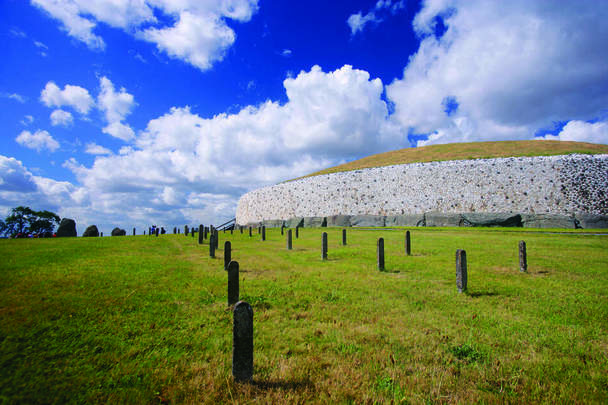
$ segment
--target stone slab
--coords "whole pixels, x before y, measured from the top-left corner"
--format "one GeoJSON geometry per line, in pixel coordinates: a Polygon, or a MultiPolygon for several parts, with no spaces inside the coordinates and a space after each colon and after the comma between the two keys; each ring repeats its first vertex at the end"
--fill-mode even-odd
{"type": "Polygon", "coordinates": [[[608,215],[586,214],[576,214],[575,218],[578,222],[581,228],[588,229],[603,229],[608,228],[608,215]]]}
{"type": "Polygon", "coordinates": [[[574,216],[569,216],[557,214],[522,214],[522,221],[523,227],[530,228],[559,228],[572,229],[576,228],[576,222],[574,216]]]}
{"type": "Polygon", "coordinates": [[[425,213],[425,226],[430,227],[456,227],[461,226],[463,219],[461,214],[457,213],[446,213],[434,212],[425,213]]]}
{"type": "Polygon", "coordinates": [[[508,213],[463,213],[461,215],[463,220],[461,226],[482,227],[522,227],[522,219],[520,214],[508,213]]]}
{"type": "Polygon", "coordinates": [[[356,215],[351,217],[350,222],[351,222],[351,226],[356,227],[384,227],[386,218],[385,216],[367,215],[356,215]]]}
{"type": "Polygon", "coordinates": [[[327,226],[330,227],[350,227],[351,225],[351,216],[349,215],[335,215],[326,217],[327,219],[327,226]]]}
{"type": "Polygon", "coordinates": [[[385,225],[388,226],[425,226],[425,221],[424,214],[414,214],[410,215],[392,215],[386,216],[385,225]]]}
{"type": "Polygon", "coordinates": [[[327,225],[327,221],[325,217],[305,217],[304,220],[304,227],[307,228],[311,228],[326,227],[327,225]]]}

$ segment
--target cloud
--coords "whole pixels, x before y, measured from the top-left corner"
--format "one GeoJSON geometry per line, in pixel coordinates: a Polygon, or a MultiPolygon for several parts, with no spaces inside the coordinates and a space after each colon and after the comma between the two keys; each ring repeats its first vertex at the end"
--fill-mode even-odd
{"type": "Polygon", "coordinates": [[[290,57],[292,55],[292,51],[289,49],[284,49],[281,53],[282,56],[285,57],[290,57]]]}
{"type": "Polygon", "coordinates": [[[158,49],[165,52],[171,57],[182,60],[202,70],[208,69],[216,62],[222,60],[226,51],[235,41],[235,32],[227,25],[226,18],[243,22],[249,21],[257,9],[257,0],[222,0],[214,1],[182,0],[178,2],[171,0],[141,0],[137,1],[119,0],[108,2],[84,0],[31,0],[33,4],[42,9],[61,22],[64,30],[71,36],[85,43],[91,49],[103,50],[105,46],[104,40],[93,32],[98,23],[104,23],[112,27],[121,29],[139,38],[156,44],[158,49]],[[162,16],[162,20],[174,21],[173,25],[163,25],[155,15],[162,16]]]}
{"type": "Polygon", "coordinates": [[[48,50],[48,46],[47,46],[43,43],[39,41],[36,41],[35,39],[34,44],[36,47],[48,50]]]}
{"type": "Polygon", "coordinates": [[[395,14],[399,11],[405,8],[405,1],[403,0],[398,1],[388,0],[380,0],[376,3],[375,7],[365,14],[361,11],[348,17],[347,22],[351,30],[351,36],[363,31],[368,24],[379,24],[390,14],[395,14]]]}
{"type": "Polygon", "coordinates": [[[108,155],[112,154],[111,150],[108,149],[95,143],[88,143],[86,146],[85,153],[91,154],[94,155],[108,155]]]}
{"type": "Polygon", "coordinates": [[[552,122],[575,120],[587,121],[599,117],[608,104],[608,49],[604,45],[608,40],[608,3],[563,1],[558,8],[552,3],[517,0],[507,4],[483,1],[439,0],[426,2],[412,23],[421,40],[420,47],[404,69],[403,77],[387,86],[387,96],[395,105],[394,120],[413,134],[421,134],[424,138],[417,144],[516,139],[530,139],[538,129],[550,126],[552,122]],[[446,101],[458,108],[446,108],[446,101]]]}
{"type": "Polygon", "coordinates": [[[25,126],[27,126],[34,122],[34,117],[31,115],[25,115],[23,120],[20,121],[21,124],[25,126]]]}
{"type": "Polygon", "coordinates": [[[17,143],[28,148],[33,149],[39,152],[46,149],[52,152],[56,151],[60,145],[47,131],[43,130],[39,130],[34,133],[27,131],[22,131],[15,139],[17,143]]]}
{"type": "Polygon", "coordinates": [[[16,191],[26,193],[35,191],[37,188],[32,175],[23,165],[21,161],[1,155],[0,156],[0,193],[5,192],[14,192],[16,191]]]}
{"type": "Polygon", "coordinates": [[[69,106],[84,115],[88,114],[89,110],[93,107],[94,103],[93,99],[87,90],[79,86],[66,85],[62,91],[54,82],[49,81],[41,93],[40,99],[47,107],[58,107],[69,106]]]}
{"type": "Polygon", "coordinates": [[[571,141],[597,143],[608,144],[608,121],[603,121],[591,123],[577,120],[572,120],[564,126],[558,135],[547,135],[542,138],[547,139],[565,141],[571,141]]]}
{"type": "Polygon", "coordinates": [[[0,92],[0,97],[11,99],[15,100],[22,104],[26,102],[27,100],[25,97],[19,94],[15,93],[8,93],[2,92],[1,94],[0,92]]]}
{"type": "Polygon", "coordinates": [[[103,132],[125,141],[128,141],[134,138],[134,131],[127,125],[122,123],[126,116],[130,114],[132,109],[136,104],[133,95],[127,93],[125,88],[121,88],[119,92],[115,91],[113,83],[106,77],[101,77],[100,82],[101,91],[98,96],[98,107],[104,114],[108,125],[103,130],[103,132]]]}
{"type": "Polygon", "coordinates": [[[54,126],[60,125],[64,126],[68,126],[72,124],[73,122],[73,117],[71,113],[60,109],[56,109],[50,114],[51,124],[54,126]]]}

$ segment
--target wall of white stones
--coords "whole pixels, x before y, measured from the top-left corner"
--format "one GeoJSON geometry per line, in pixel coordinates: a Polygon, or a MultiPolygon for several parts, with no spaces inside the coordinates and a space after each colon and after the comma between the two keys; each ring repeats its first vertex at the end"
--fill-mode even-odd
{"type": "Polygon", "coordinates": [[[460,213],[480,212],[486,213],[557,214],[571,215],[578,213],[608,215],[608,155],[563,155],[561,156],[484,159],[407,164],[352,171],[311,177],[254,190],[242,196],[239,201],[236,216],[237,223],[242,225],[265,220],[286,219],[297,217],[323,217],[335,215],[390,215],[421,214],[427,212],[460,213]]]}

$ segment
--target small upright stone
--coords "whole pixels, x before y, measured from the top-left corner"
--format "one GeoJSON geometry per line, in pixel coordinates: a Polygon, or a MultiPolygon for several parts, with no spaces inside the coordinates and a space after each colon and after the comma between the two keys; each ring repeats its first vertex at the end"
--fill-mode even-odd
{"type": "Polygon", "coordinates": [[[214,238],[215,244],[215,248],[216,250],[219,249],[219,231],[216,229],[214,229],[214,233],[215,239],[214,238]]]}
{"type": "Polygon", "coordinates": [[[325,232],[323,232],[322,237],[322,260],[327,260],[328,243],[327,240],[327,233],[325,232]]]}
{"type": "Polygon", "coordinates": [[[251,307],[247,302],[239,301],[235,306],[233,312],[233,340],[232,363],[232,374],[236,382],[251,382],[253,374],[253,311],[251,307]]]}
{"type": "Polygon", "coordinates": [[[155,230],[155,236],[158,237],[159,235],[160,230],[161,229],[157,228],[155,230]]]}
{"type": "Polygon", "coordinates": [[[210,237],[209,248],[209,255],[211,258],[215,258],[215,235],[213,234],[212,233],[210,237]]]}
{"type": "Polygon", "coordinates": [[[287,250],[292,250],[292,231],[290,228],[287,232],[287,238],[286,236],[287,244],[287,250]]]}
{"type": "Polygon", "coordinates": [[[224,270],[228,270],[228,266],[231,261],[231,243],[230,241],[226,241],[224,245],[224,270]]]}
{"type": "Polygon", "coordinates": [[[204,227],[201,223],[199,226],[198,235],[198,242],[199,244],[203,244],[204,232],[204,227]]]}
{"type": "Polygon", "coordinates": [[[239,226],[240,230],[240,234],[243,234],[243,226],[239,226]]]}
{"type": "Polygon", "coordinates": [[[295,234],[296,238],[299,238],[299,228],[297,225],[295,229],[295,234]]]}
{"type": "Polygon", "coordinates": [[[377,266],[379,271],[383,271],[385,270],[385,266],[384,245],[384,240],[383,238],[379,238],[377,242],[377,266]]]}
{"type": "Polygon", "coordinates": [[[261,231],[261,240],[264,241],[266,240],[266,227],[264,226],[262,226],[261,231]]]}
{"type": "Polygon", "coordinates": [[[239,301],[239,265],[237,261],[230,261],[226,268],[228,272],[228,306],[233,305],[239,301]]]}
{"type": "Polygon", "coordinates": [[[136,229],[134,226],[133,231],[133,236],[137,235],[136,234],[136,229]]]}
{"type": "Polygon", "coordinates": [[[528,268],[527,263],[527,257],[526,244],[523,240],[519,242],[519,259],[520,271],[526,273],[528,268]]]}
{"type": "Polygon", "coordinates": [[[465,250],[459,249],[456,252],[456,282],[459,293],[466,292],[467,288],[467,265],[466,254],[465,250]]]}
{"type": "Polygon", "coordinates": [[[173,229],[173,234],[176,234],[177,232],[177,230],[175,226],[173,229]]]}
{"type": "Polygon", "coordinates": [[[347,245],[347,234],[346,229],[342,229],[342,245],[345,246],[347,245]]]}
{"type": "Polygon", "coordinates": [[[252,228],[253,227],[249,226],[249,237],[252,237],[252,228]]]}
{"type": "Polygon", "coordinates": [[[184,235],[187,236],[188,236],[189,230],[188,226],[186,225],[185,224],[184,231],[184,235]]]}
{"type": "Polygon", "coordinates": [[[284,224],[282,225],[281,226],[281,235],[284,235],[284,228],[285,228],[284,224]]]}
{"type": "Polygon", "coordinates": [[[411,244],[410,231],[408,230],[405,235],[405,251],[407,256],[410,256],[411,254],[411,244]]]}

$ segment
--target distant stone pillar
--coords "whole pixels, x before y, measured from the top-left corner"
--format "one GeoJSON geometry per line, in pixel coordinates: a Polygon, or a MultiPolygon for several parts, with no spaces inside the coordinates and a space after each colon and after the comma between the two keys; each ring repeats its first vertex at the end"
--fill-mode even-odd
{"type": "Polygon", "coordinates": [[[159,228],[156,228],[155,233],[156,237],[160,236],[159,235],[159,230],[160,232],[159,228]]]}
{"type": "Polygon", "coordinates": [[[466,292],[467,288],[467,263],[466,254],[465,250],[459,249],[456,252],[456,282],[459,293],[466,292]]]}
{"type": "Polygon", "coordinates": [[[232,363],[232,374],[236,382],[251,382],[253,374],[253,311],[251,307],[247,302],[239,301],[235,306],[233,312],[233,340],[232,363]]]}
{"type": "Polygon", "coordinates": [[[292,231],[290,228],[287,233],[287,238],[286,236],[287,244],[287,250],[292,250],[292,231]]]}
{"type": "Polygon", "coordinates": [[[408,230],[405,235],[405,252],[407,256],[410,256],[411,254],[411,244],[410,231],[408,230]]]}
{"type": "Polygon", "coordinates": [[[249,237],[252,237],[252,228],[253,227],[249,226],[249,237]]]}
{"type": "Polygon", "coordinates": [[[325,232],[323,232],[322,237],[322,260],[327,260],[327,254],[328,246],[327,237],[327,233],[325,232]]]}
{"type": "Polygon", "coordinates": [[[209,247],[209,255],[211,258],[215,258],[215,234],[211,234],[210,238],[209,247]]]}
{"type": "Polygon", "coordinates": [[[239,263],[236,261],[230,261],[226,267],[226,269],[228,272],[228,306],[235,304],[239,301],[239,263]]]}
{"type": "Polygon", "coordinates": [[[133,231],[133,236],[137,235],[136,234],[136,229],[134,226],[133,231]]]}
{"type": "Polygon", "coordinates": [[[204,232],[204,227],[201,223],[199,226],[198,237],[198,242],[199,244],[203,244],[204,232]]]}
{"type": "Polygon", "coordinates": [[[296,239],[299,238],[299,228],[297,225],[295,228],[295,235],[296,239]]]}
{"type": "Polygon", "coordinates": [[[385,266],[384,245],[384,239],[380,237],[377,241],[377,266],[379,271],[383,271],[385,270],[385,266]]]}
{"type": "Polygon", "coordinates": [[[184,235],[187,236],[188,236],[189,230],[188,226],[186,225],[185,224],[184,231],[184,235]]]}
{"type": "Polygon", "coordinates": [[[240,230],[240,234],[243,234],[243,226],[239,226],[240,230]]]}
{"type": "Polygon", "coordinates": [[[342,245],[345,246],[347,245],[347,234],[346,229],[342,229],[342,245]]]}
{"type": "Polygon", "coordinates": [[[262,226],[261,231],[261,240],[264,241],[266,240],[266,227],[264,226],[262,226]]]}
{"type": "Polygon", "coordinates": [[[523,240],[519,242],[519,259],[520,271],[526,273],[528,268],[527,263],[527,257],[526,244],[523,240]]]}
{"type": "Polygon", "coordinates": [[[283,223],[281,226],[281,235],[284,235],[284,229],[285,227],[283,223]]]}
{"type": "MultiPolygon", "coordinates": [[[[103,232],[100,232],[100,237],[103,237],[103,232]]],[[[144,230],[144,234],[145,236],[145,232],[144,230]]]]}
{"type": "Polygon", "coordinates": [[[226,241],[224,245],[224,270],[227,270],[229,265],[231,261],[231,243],[230,241],[226,241]]]}

